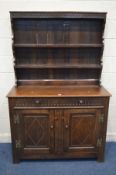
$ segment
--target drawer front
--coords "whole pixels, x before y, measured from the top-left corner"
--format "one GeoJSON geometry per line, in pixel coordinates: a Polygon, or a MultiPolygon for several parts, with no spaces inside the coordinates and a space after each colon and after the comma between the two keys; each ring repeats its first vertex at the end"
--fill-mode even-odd
{"type": "Polygon", "coordinates": [[[103,106],[105,101],[105,99],[103,98],[90,98],[76,97],[78,98],[74,97],[68,97],[62,98],[64,97],[58,98],[53,97],[51,98],[19,98],[15,99],[15,107],[69,107],[74,106],[72,107],[79,106],[77,107],[82,106],[103,106]]]}

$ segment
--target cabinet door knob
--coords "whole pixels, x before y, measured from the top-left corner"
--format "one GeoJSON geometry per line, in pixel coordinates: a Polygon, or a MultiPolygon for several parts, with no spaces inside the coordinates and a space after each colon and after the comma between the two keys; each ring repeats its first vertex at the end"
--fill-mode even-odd
{"type": "Polygon", "coordinates": [[[67,125],[65,125],[66,130],[69,126],[67,125]]]}
{"type": "Polygon", "coordinates": [[[55,127],[52,125],[49,127],[52,129],[55,127]]]}

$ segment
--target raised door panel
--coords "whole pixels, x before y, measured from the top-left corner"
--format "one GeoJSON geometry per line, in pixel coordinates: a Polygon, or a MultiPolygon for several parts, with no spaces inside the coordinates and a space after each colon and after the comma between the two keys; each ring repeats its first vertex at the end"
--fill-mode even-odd
{"type": "Polygon", "coordinates": [[[97,145],[96,147],[98,136],[99,138],[99,130],[100,132],[99,125],[99,120],[100,110],[98,109],[69,109],[71,110],[66,110],[64,113],[64,150],[68,152],[75,151],[75,152],[80,150],[83,151],[87,151],[92,152],[90,151],[96,152],[97,150],[97,145]]]}
{"type": "Polygon", "coordinates": [[[17,116],[20,118],[18,119],[19,121],[17,125],[16,124],[17,140],[20,140],[21,148],[20,150],[21,156],[22,157],[26,158],[26,156],[35,157],[33,156],[37,157],[39,153],[40,154],[47,154],[51,153],[54,149],[54,116],[53,111],[47,110],[21,110],[17,111],[19,110],[15,111],[16,116],[17,116]]]}

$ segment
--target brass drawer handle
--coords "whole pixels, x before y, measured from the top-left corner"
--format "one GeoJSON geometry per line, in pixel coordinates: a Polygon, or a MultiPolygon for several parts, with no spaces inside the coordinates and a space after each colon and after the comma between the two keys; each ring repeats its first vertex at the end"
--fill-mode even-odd
{"type": "Polygon", "coordinates": [[[83,100],[79,100],[79,103],[82,104],[83,104],[83,100]]]}
{"type": "Polygon", "coordinates": [[[38,104],[40,103],[40,100],[36,100],[35,103],[38,104]]]}
{"type": "Polygon", "coordinates": [[[67,125],[65,125],[65,127],[67,130],[69,126],[67,125]]]}

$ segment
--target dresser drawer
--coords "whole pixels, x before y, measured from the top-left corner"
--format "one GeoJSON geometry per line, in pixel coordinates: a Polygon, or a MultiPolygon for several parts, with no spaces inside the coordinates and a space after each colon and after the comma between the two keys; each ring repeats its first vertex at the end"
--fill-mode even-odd
{"type": "Polygon", "coordinates": [[[75,98],[77,97],[72,98],[74,97],[65,97],[57,98],[51,97],[53,98],[19,98],[15,99],[14,103],[15,107],[67,107],[74,106],[72,107],[77,106],[103,106],[104,104],[104,98],[90,98],[86,97],[88,98],[79,97],[75,98]]]}

